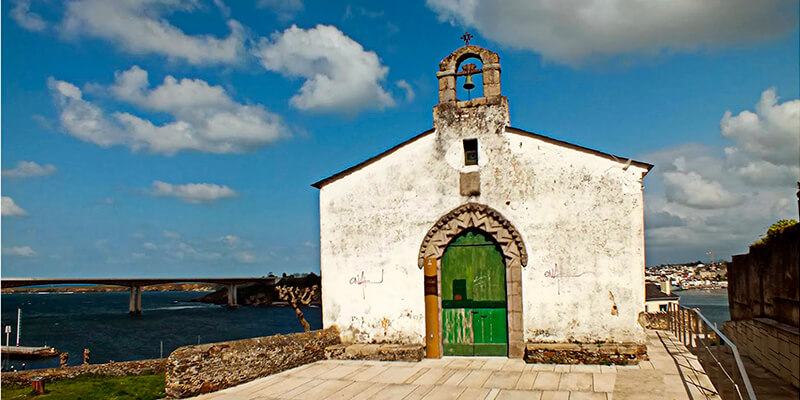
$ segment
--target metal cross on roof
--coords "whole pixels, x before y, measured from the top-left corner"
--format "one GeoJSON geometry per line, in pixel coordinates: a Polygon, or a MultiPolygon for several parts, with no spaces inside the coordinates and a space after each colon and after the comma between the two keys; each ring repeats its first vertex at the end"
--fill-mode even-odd
{"type": "Polygon", "coordinates": [[[474,37],[467,31],[466,30],[465,34],[459,38],[465,42],[465,45],[469,45],[469,41],[474,37]]]}

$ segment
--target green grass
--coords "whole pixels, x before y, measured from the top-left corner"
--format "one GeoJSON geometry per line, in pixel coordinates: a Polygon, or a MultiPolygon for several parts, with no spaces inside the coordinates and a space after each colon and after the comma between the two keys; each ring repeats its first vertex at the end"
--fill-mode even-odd
{"type": "Polygon", "coordinates": [[[118,377],[98,376],[82,376],[77,378],[46,383],[44,394],[33,394],[30,386],[15,386],[3,385],[0,389],[0,394],[3,400],[18,399],[29,399],[56,400],[60,399],[107,400],[126,400],[131,399],[142,400],[159,399],[165,397],[165,374],[160,374],[150,375],[118,377]]]}

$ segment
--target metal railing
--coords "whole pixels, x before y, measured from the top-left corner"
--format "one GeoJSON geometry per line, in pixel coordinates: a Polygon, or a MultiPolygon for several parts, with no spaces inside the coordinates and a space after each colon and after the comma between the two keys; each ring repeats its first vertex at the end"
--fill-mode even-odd
{"type": "Polygon", "coordinates": [[[690,308],[676,304],[670,304],[668,308],[669,328],[675,335],[687,348],[699,351],[704,350],[708,353],[724,375],[731,383],[735,393],[740,400],[746,400],[740,386],[735,378],[737,373],[741,380],[748,400],[757,400],[750,381],[737,348],[728,338],[717,329],[716,324],[712,324],[697,308],[690,308]],[[728,369],[723,364],[722,355],[727,344],[734,359],[728,369]]]}

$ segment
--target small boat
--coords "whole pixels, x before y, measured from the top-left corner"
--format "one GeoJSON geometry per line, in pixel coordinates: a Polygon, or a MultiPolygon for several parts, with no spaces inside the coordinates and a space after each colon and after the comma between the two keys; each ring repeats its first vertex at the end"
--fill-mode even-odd
{"type": "Polygon", "coordinates": [[[60,352],[54,348],[45,345],[36,347],[32,346],[20,346],[21,314],[21,308],[18,308],[17,319],[16,346],[10,346],[10,340],[11,326],[7,325],[4,331],[6,335],[6,346],[0,346],[0,353],[4,359],[40,359],[58,356],[60,352]]]}
{"type": "Polygon", "coordinates": [[[18,359],[36,359],[49,358],[57,356],[61,353],[58,350],[52,347],[44,346],[37,347],[25,346],[7,346],[0,346],[0,350],[3,358],[18,359]]]}

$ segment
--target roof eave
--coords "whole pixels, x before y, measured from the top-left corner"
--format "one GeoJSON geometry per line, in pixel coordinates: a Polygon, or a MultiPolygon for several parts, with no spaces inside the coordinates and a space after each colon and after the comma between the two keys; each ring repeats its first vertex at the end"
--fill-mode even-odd
{"type": "Polygon", "coordinates": [[[407,140],[402,142],[379,154],[363,161],[346,169],[312,184],[310,185],[313,187],[319,189],[332,182],[344,177],[365,167],[398,150],[406,145],[411,143],[435,131],[434,127],[427,130],[407,140]]]}
{"type": "MultiPolygon", "coordinates": [[[[630,159],[626,157],[618,157],[614,155],[597,150],[560,140],[514,127],[508,126],[505,131],[513,133],[521,134],[539,139],[551,143],[567,147],[619,162],[626,162],[630,159]]],[[[646,170],[643,176],[647,174],[655,165],[631,159],[631,165],[633,165],[646,170]]]]}

